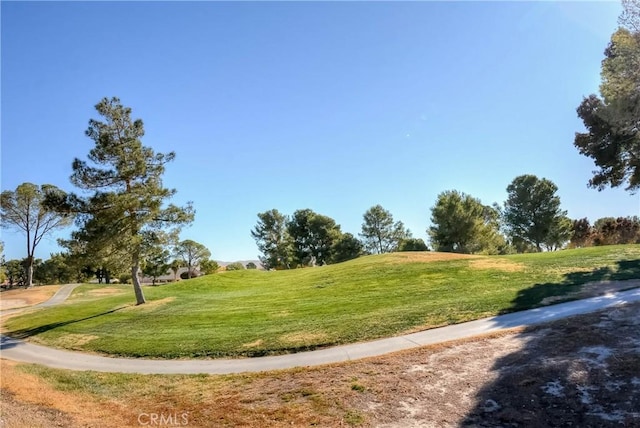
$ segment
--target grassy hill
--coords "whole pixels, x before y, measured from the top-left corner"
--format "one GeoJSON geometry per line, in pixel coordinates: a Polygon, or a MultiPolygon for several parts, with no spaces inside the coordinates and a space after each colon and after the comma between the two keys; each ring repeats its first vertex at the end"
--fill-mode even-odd
{"type": "MultiPolygon", "coordinates": [[[[5,333],[55,346],[124,356],[160,358],[254,356],[292,352],[389,336],[534,307],[552,301],[551,297],[577,298],[584,284],[596,281],[640,278],[640,245],[589,248],[548,253],[505,256],[469,256],[440,253],[399,253],[364,257],[337,265],[277,272],[250,270],[222,273],[163,286],[145,288],[148,304],[135,307],[131,287],[86,285],[78,288],[67,304],[8,319],[5,323],[5,333]]],[[[600,286],[590,286],[590,291],[598,292],[600,286]]]]}

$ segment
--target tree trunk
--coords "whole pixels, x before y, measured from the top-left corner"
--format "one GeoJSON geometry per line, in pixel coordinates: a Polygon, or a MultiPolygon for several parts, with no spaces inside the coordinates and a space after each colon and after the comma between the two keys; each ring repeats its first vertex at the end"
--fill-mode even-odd
{"type": "Polygon", "coordinates": [[[139,281],[138,275],[139,265],[139,261],[137,256],[134,256],[133,264],[131,273],[132,275],[132,282],[136,298],[136,304],[138,305],[146,303],[146,302],[141,285],[139,281]]]}
{"type": "Polygon", "coordinates": [[[33,265],[34,259],[32,256],[28,256],[30,257],[27,257],[27,276],[26,287],[32,287],[33,285],[33,265]]]}

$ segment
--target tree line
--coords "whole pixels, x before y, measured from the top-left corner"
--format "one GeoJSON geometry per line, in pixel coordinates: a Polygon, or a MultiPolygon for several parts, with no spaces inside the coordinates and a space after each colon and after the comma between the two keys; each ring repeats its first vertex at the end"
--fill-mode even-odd
{"type": "Polygon", "coordinates": [[[422,250],[427,248],[423,241],[413,239],[411,233],[400,221],[394,222],[392,214],[378,204],[365,212],[365,222],[359,239],[350,233],[343,233],[340,226],[330,217],[317,213],[310,209],[299,209],[290,216],[280,213],[276,208],[258,214],[258,222],[250,232],[262,254],[258,257],[265,269],[288,269],[296,267],[322,265],[341,262],[356,258],[363,254],[381,253],[411,249],[422,250]]]}
{"type": "Polygon", "coordinates": [[[640,218],[636,216],[629,216],[627,217],[606,217],[598,219],[591,225],[587,218],[578,219],[573,221],[572,235],[569,246],[573,248],[579,248],[591,246],[628,244],[635,244],[640,243],[640,218]]]}
{"type": "MultiPolygon", "coordinates": [[[[154,286],[161,277],[172,277],[168,281],[186,280],[193,277],[212,274],[222,270],[229,271],[259,268],[255,263],[249,262],[245,265],[239,262],[230,263],[223,267],[210,258],[211,253],[203,244],[190,240],[183,240],[171,246],[160,247],[154,252],[147,254],[141,265],[140,275],[144,275],[154,286]]],[[[57,284],[80,283],[94,279],[101,283],[107,284],[114,283],[131,283],[132,279],[126,268],[111,270],[98,260],[92,260],[84,255],[64,251],[50,254],[49,259],[34,258],[32,265],[33,269],[32,284],[57,284]]],[[[21,286],[28,285],[28,258],[7,260],[0,256],[0,284],[5,283],[9,286],[21,286]]],[[[2,245],[0,241],[0,254],[2,251],[2,245]]]]}
{"type": "MultiPolygon", "coordinates": [[[[24,221],[15,227],[24,231],[29,240],[28,257],[5,261],[3,254],[0,260],[0,283],[6,282],[10,285],[53,284],[60,283],[83,282],[95,277],[99,283],[110,283],[114,281],[132,283],[132,278],[127,266],[127,260],[116,253],[104,253],[100,251],[92,251],[91,241],[83,235],[86,231],[73,231],[71,239],[59,239],[58,244],[66,250],[51,254],[49,259],[44,260],[32,256],[41,238],[50,231],[70,224],[67,214],[57,214],[49,209],[45,202],[49,191],[62,192],[50,185],[38,186],[31,183],[23,183],[17,187],[15,191],[5,191],[2,195],[2,206],[3,212],[17,213],[24,221]],[[50,220],[43,223],[42,218],[50,220]],[[55,228],[49,225],[56,224],[55,228]]],[[[210,259],[211,254],[208,248],[202,244],[192,240],[167,239],[163,244],[146,247],[138,273],[147,276],[155,283],[157,278],[173,271],[174,281],[178,279],[177,272],[182,268],[186,268],[182,279],[187,279],[193,276],[216,272],[220,267],[216,262],[210,259]]],[[[11,217],[3,216],[3,224],[8,226],[11,217]]],[[[0,255],[4,247],[0,241],[0,255]]],[[[234,265],[230,270],[238,267],[234,265]]]]}
{"type": "MultiPolygon", "coordinates": [[[[426,230],[431,247],[437,251],[471,254],[506,254],[557,250],[569,245],[574,247],[638,242],[638,218],[600,219],[591,227],[586,219],[572,221],[562,209],[557,186],[550,180],[532,175],[520,175],[507,186],[507,200],[502,204],[485,205],[477,198],[456,190],[445,191],[439,194],[431,211],[431,226],[426,230]],[[585,232],[585,221],[589,232],[585,232]]],[[[330,264],[353,259],[365,254],[379,254],[400,251],[429,251],[428,247],[422,239],[414,237],[401,221],[394,221],[393,214],[377,204],[364,212],[359,239],[350,233],[344,233],[334,219],[307,209],[299,209],[289,216],[272,209],[258,214],[258,222],[251,232],[261,253],[260,260],[266,269],[281,269],[330,264]]]]}

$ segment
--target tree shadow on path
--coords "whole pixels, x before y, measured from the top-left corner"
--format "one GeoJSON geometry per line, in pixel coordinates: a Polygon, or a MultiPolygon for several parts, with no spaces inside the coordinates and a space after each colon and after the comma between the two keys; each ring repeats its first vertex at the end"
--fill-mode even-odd
{"type": "Polygon", "coordinates": [[[560,282],[550,283],[540,283],[520,291],[509,308],[502,311],[503,314],[528,309],[532,307],[542,306],[597,295],[602,295],[614,291],[619,291],[640,286],[640,283],[630,282],[626,284],[613,284],[614,281],[626,281],[634,279],[640,280],[640,259],[626,260],[616,262],[617,268],[605,267],[597,268],[591,271],[576,271],[565,274],[560,282]]]}
{"type": "MultiPolygon", "coordinates": [[[[498,358],[491,369],[491,373],[496,376],[495,380],[483,386],[475,395],[475,404],[460,426],[469,427],[640,427],[640,302],[611,307],[595,313],[565,319],[524,329],[515,336],[523,344],[519,350],[498,358]]],[[[520,293],[513,302],[512,310],[517,310],[527,305],[539,304],[551,296],[562,294],[569,286],[576,293],[587,283],[596,283],[596,291],[606,292],[608,282],[640,278],[640,260],[618,262],[618,269],[601,268],[588,272],[568,273],[560,284],[538,284],[520,293]]],[[[639,286],[640,282],[630,281],[629,286],[639,286]]]]}

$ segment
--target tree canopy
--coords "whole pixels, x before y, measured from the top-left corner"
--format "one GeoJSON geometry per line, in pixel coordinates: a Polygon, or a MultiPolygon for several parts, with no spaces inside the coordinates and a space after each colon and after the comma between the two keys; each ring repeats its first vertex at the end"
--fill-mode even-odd
{"type": "Polygon", "coordinates": [[[287,225],[287,230],[292,242],[294,263],[299,266],[322,265],[329,263],[331,261],[333,244],[338,240],[341,234],[340,226],[336,224],[335,220],[327,216],[316,213],[309,209],[296,210],[287,225]]]}
{"type": "Polygon", "coordinates": [[[475,253],[497,254],[504,245],[504,240],[499,233],[499,215],[496,209],[490,206],[483,205],[480,200],[462,192],[454,190],[442,192],[438,195],[436,203],[431,209],[432,214],[431,218],[432,226],[427,231],[436,250],[440,251],[476,254],[475,253]]]}
{"type": "Polygon", "coordinates": [[[365,249],[372,254],[381,254],[396,251],[401,241],[413,237],[409,229],[405,229],[404,224],[400,221],[395,222],[391,213],[378,204],[372,207],[364,213],[363,219],[361,235],[365,249]]]}
{"type": "Polygon", "coordinates": [[[201,263],[208,261],[211,255],[210,251],[204,245],[193,240],[184,240],[178,243],[175,248],[175,254],[183,260],[185,265],[188,269],[187,274],[187,278],[191,278],[193,273],[193,269],[201,263]]]}
{"type": "Polygon", "coordinates": [[[430,251],[423,239],[419,238],[408,238],[401,241],[399,245],[397,250],[400,252],[421,251],[430,251]]]}
{"type": "Polygon", "coordinates": [[[508,197],[504,204],[503,215],[504,226],[512,241],[533,245],[537,251],[541,251],[544,244],[549,248],[558,248],[570,239],[572,231],[572,223],[566,216],[566,211],[562,211],[560,207],[560,198],[556,195],[557,187],[554,183],[545,178],[540,179],[534,175],[522,175],[515,178],[507,188],[508,197]]]}
{"type": "Polygon", "coordinates": [[[142,144],[141,139],[145,134],[142,119],[131,119],[131,109],[122,105],[117,97],[102,99],[95,107],[102,120],[91,119],[86,134],[94,143],[94,147],[88,153],[88,162],[75,158],[72,165],[73,171],[71,182],[81,189],[90,191],[94,194],[86,198],[70,195],[64,202],[52,201],[59,209],[64,208],[79,212],[78,223],[80,229],[78,238],[96,249],[103,246],[109,247],[109,252],[118,258],[125,258],[130,269],[137,304],[146,303],[138,275],[145,250],[163,242],[171,232],[175,234],[180,227],[191,222],[194,215],[191,205],[180,207],[166,203],[177,191],[163,186],[162,178],[166,164],[174,159],[175,153],[157,153],[151,148],[142,144]]]}
{"type": "Polygon", "coordinates": [[[225,270],[229,271],[244,270],[245,270],[245,266],[240,262],[234,262],[225,266],[225,270]]]}
{"type": "Polygon", "coordinates": [[[161,246],[157,246],[150,249],[146,252],[142,270],[144,274],[152,279],[152,284],[155,285],[157,278],[167,274],[171,266],[169,262],[170,253],[167,249],[161,246]]]}
{"type": "Polygon", "coordinates": [[[581,154],[593,159],[597,168],[589,182],[590,186],[601,190],[608,186],[617,187],[626,184],[626,190],[634,191],[640,188],[640,26],[640,3],[636,0],[623,0],[623,12],[619,20],[621,27],[612,35],[611,40],[604,53],[605,58],[602,62],[601,75],[600,96],[592,94],[585,98],[577,109],[578,116],[582,119],[587,132],[577,132],[573,143],[581,154]]]}
{"type": "Polygon", "coordinates": [[[212,274],[217,272],[220,267],[220,266],[216,261],[209,259],[204,259],[206,260],[201,260],[199,264],[200,265],[200,269],[199,269],[201,274],[206,275],[212,274]]]}
{"type": "Polygon", "coordinates": [[[333,263],[338,263],[354,259],[362,255],[363,253],[363,246],[362,242],[350,233],[342,233],[334,242],[331,250],[332,254],[331,258],[333,263]]]}
{"type": "Polygon", "coordinates": [[[71,224],[73,217],[67,210],[59,212],[50,208],[44,201],[48,198],[62,199],[66,197],[65,193],[55,186],[47,184],[40,186],[30,183],[23,183],[13,191],[3,191],[0,195],[0,214],[2,227],[16,229],[25,233],[27,251],[26,282],[29,287],[33,284],[33,266],[35,251],[42,238],[56,229],[62,228],[71,224]]]}
{"type": "Polygon", "coordinates": [[[259,259],[265,269],[286,269],[290,268],[291,260],[291,240],[287,228],[288,219],[286,215],[282,214],[276,209],[272,209],[258,214],[258,222],[251,232],[251,236],[255,239],[259,250],[262,254],[259,259]]]}
{"type": "Polygon", "coordinates": [[[22,284],[26,283],[25,269],[21,260],[14,259],[4,262],[5,273],[8,282],[11,286],[15,284],[22,284]]]}

